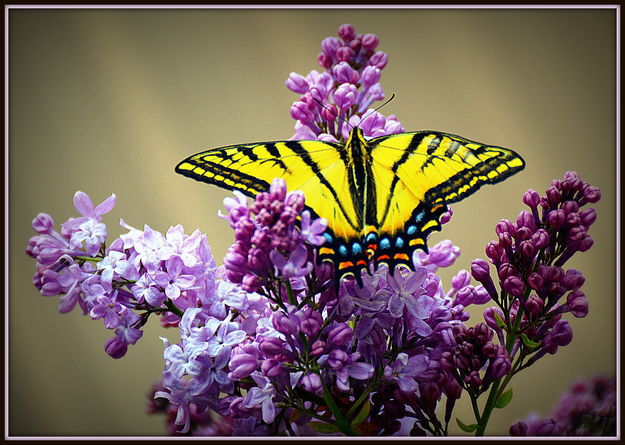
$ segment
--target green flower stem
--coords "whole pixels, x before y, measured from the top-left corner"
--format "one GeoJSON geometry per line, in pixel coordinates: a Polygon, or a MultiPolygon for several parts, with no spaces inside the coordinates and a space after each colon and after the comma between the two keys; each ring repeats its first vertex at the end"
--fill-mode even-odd
{"type": "Polygon", "coordinates": [[[174,304],[172,300],[168,299],[165,302],[166,307],[173,313],[179,317],[182,318],[183,314],[183,311],[174,304]]]}
{"type": "Polygon", "coordinates": [[[343,433],[348,436],[355,436],[355,433],[347,422],[338,408],[329,391],[327,386],[323,383],[323,397],[330,410],[334,416],[336,421],[336,425],[340,428],[343,433]]]}
{"type": "Polygon", "coordinates": [[[471,391],[469,394],[473,411],[477,422],[479,424],[481,420],[480,412],[479,411],[479,407],[477,403],[477,398],[471,391]]]}
{"type": "MultiPolygon", "coordinates": [[[[499,378],[493,383],[482,415],[478,422],[478,427],[475,433],[475,436],[483,436],[491,414],[495,406],[499,392],[499,388],[503,378],[499,378]]],[[[517,334],[519,330],[520,324],[523,314],[523,309],[520,304],[515,318],[514,323],[509,332],[509,334],[506,340],[506,348],[509,355],[517,338],[517,334]]],[[[527,298],[530,290],[528,290],[525,297],[527,298]]],[[[507,378],[506,384],[510,381],[507,378]]]]}
{"type": "Polygon", "coordinates": [[[285,279],[285,284],[287,291],[289,304],[294,305],[296,305],[295,295],[294,295],[292,287],[289,279],[285,279]]]}
{"type": "Polygon", "coordinates": [[[73,256],[74,259],[79,260],[85,261],[100,262],[104,259],[102,258],[93,257],[79,256],[73,256]]]}

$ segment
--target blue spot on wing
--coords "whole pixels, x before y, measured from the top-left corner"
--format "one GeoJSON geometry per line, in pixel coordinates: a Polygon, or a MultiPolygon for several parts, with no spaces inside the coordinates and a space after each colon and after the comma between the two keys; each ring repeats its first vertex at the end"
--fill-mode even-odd
{"type": "Polygon", "coordinates": [[[357,255],[361,254],[363,251],[362,247],[359,243],[355,242],[354,242],[352,246],[352,254],[357,255]]]}
{"type": "Polygon", "coordinates": [[[389,249],[391,246],[390,240],[387,238],[382,238],[380,242],[380,248],[383,249],[389,249]]]}

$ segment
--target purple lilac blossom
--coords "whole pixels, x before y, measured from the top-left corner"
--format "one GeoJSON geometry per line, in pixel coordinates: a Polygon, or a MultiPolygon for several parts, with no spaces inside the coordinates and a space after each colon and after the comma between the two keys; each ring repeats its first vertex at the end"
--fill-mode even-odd
{"type": "MultiPolygon", "coordinates": [[[[594,243],[588,232],[597,217],[594,208],[583,208],[587,204],[596,202],[601,198],[599,189],[583,181],[577,173],[568,171],[561,180],[554,180],[543,196],[531,189],[524,194],[523,201],[530,209],[520,212],[516,222],[501,220],[494,229],[499,240],[490,242],[486,248],[486,253],[496,272],[501,291],[497,291],[494,281],[491,277],[489,263],[481,259],[474,260],[471,267],[473,277],[478,281],[501,310],[497,309],[499,319],[503,321],[503,313],[508,312],[510,325],[517,324],[527,341],[518,336],[511,350],[511,359],[521,358],[513,372],[518,372],[548,354],[554,355],[559,347],[566,346],[571,342],[573,333],[568,321],[561,318],[568,313],[579,318],[588,315],[588,302],[585,295],[580,289],[585,279],[579,270],[562,268],[574,253],[586,251],[594,243]]],[[[496,331],[500,340],[503,335],[492,310],[483,314],[488,326],[496,331]]]]}
{"type": "Polygon", "coordinates": [[[374,34],[357,34],[351,25],[342,25],[339,29],[339,37],[328,37],[322,41],[318,62],[325,71],[321,73],[315,70],[304,76],[291,72],[285,83],[290,90],[301,95],[298,101],[294,102],[291,108],[291,115],[296,121],[294,139],[314,139],[330,142],[344,142],[348,139],[351,128],[359,126],[368,138],[403,132],[403,126],[393,114],[387,117],[369,108],[376,101],[384,99],[384,93],[380,84],[381,71],[387,65],[388,57],[386,53],[376,50],[379,40],[374,34]]]}
{"type": "Polygon", "coordinates": [[[72,311],[77,305],[94,319],[102,319],[106,328],[116,333],[105,342],[104,349],[113,358],[123,358],[129,345],[135,344],[142,335],[142,327],[152,313],[169,315],[174,324],[180,319],[165,306],[166,301],[175,302],[179,310],[196,305],[197,301],[208,302],[215,291],[215,263],[205,236],[198,231],[189,236],[185,234],[182,226],[170,227],[166,237],[146,226],[143,232],[121,223],[129,232],[112,241],[109,248],[105,249],[107,230],[101,216],[113,209],[116,200],[114,194],[96,207],[87,193],[77,192],[74,197],[74,204],[81,217],[71,218],[62,225],[61,233],[54,231],[54,223],[50,215],[40,214],[33,220],[33,228],[38,234],[29,241],[26,253],[37,260],[37,270],[32,280],[42,294],[48,296],[60,295],[59,312],[66,313],[72,311]]]}

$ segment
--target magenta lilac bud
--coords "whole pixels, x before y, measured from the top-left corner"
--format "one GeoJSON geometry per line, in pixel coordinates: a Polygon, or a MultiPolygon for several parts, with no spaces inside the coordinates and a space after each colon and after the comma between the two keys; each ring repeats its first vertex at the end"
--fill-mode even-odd
{"type": "Polygon", "coordinates": [[[513,223],[507,219],[503,219],[496,225],[495,229],[495,233],[496,232],[498,236],[504,233],[508,233],[512,235],[513,237],[516,233],[516,229],[513,223]]]}
{"type": "Polygon", "coordinates": [[[355,36],[356,35],[354,27],[350,24],[344,24],[339,27],[338,32],[339,37],[345,42],[348,42],[352,40],[355,36]]]}
{"type": "Polygon", "coordinates": [[[588,227],[594,223],[596,219],[596,213],[595,209],[591,208],[587,208],[589,209],[585,209],[579,213],[580,219],[581,219],[581,223],[588,227]]]}
{"type": "Polygon", "coordinates": [[[336,346],[342,346],[348,343],[353,336],[353,330],[348,324],[344,323],[340,323],[335,327],[328,333],[327,342],[329,345],[336,346]]]}
{"type": "Polygon", "coordinates": [[[503,285],[504,290],[510,294],[517,297],[523,297],[525,290],[525,285],[521,279],[515,276],[510,276],[504,280],[503,285]]]}
{"type": "Polygon", "coordinates": [[[585,202],[590,203],[595,203],[599,201],[601,197],[601,193],[599,188],[594,186],[588,186],[584,191],[584,198],[585,202]]]}
{"type": "Polygon", "coordinates": [[[524,305],[526,313],[533,317],[538,316],[541,312],[544,306],[544,301],[540,297],[535,294],[531,294],[526,301],[524,305]]]}
{"type": "Polygon", "coordinates": [[[562,196],[561,192],[556,187],[552,186],[552,187],[548,188],[546,192],[546,195],[549,202],[553,205],[557,204],[560,200],[562,196]]]}
{"type": "Polygon", "coordinates": [[[535,220],[533,214],[530,212],[524,210],[519,213],[519,215],[517,219],[517,226],[519,227],[523,227],[528,228],[535,231],[536,227],[535,220]]]}
{"type": "Polygon", "coordinates": [[[524,260],[529,260],[533,258],[536,253],[536,249],[532,242],[529,240],[524,240],[526,241],[522,241],[519,245],[519,248],[521,255],[524,260]]]}
{"type": "Polygon", "coordinates": [[[539,229],[532,235],[531,240],[535,248],[540,249],[544,248],[549,244],[550,240],[549,235],[547,231],[541,228],[539,229]]]}
{"type": "Polygon", "coordinates": [[[372,51],[376,49],[379,43],[379,39],[376,35],[367,33],[369,34],[365,34],[362,38],[362,46],[368,50],[372,51]]]}
{"type": "Polygon", "coordinates": [[[113,337],[106,340],[104,345],[104,349],[107,354],[114,359],[118,359],[123,357],[126,353],[128,349],[128,345],[118,337],[113,337]]]}
{"type": "Polygon", "coordinates": [[[571,313],[571,314],[577,318],[581,318],[585,317],[588,313],[588,302],[583,291],[575,290],[567,295],[567,303],[568,309],[571,313]]]}
{"type": "Polygon", "coordinates": [[[375,66],[380,69],[382,69],[387,65],[388,61],[388,55],[382,51],[378,51],[373,54],[369,60],[369,65],[375,66]]]}
{"type": "Polygon", "coordinates": [[[523,202],[531,208],[535,208],[539,205],[540,201],[540,196],[537,191],[533,189],[529,189],[523,196],[523,202]]]}
{"type": "Polygon", "coordinates": [[[585,280],[581,272],[574,269],[568,269],[562,281],[562,285],[568,290],[576,290],[580,288],[584,284],[585,280]]]}

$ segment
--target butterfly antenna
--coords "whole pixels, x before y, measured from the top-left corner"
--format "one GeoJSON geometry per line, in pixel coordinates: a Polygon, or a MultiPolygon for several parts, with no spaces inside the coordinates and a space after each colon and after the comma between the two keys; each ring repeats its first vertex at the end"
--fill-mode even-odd
{"type": "Polygon", "coordinates": [[[367,117],[380,109],[389,103],[395,98],[395,94],[393,93],[389,99],[366,115],[361,119],[361,121],[365,119],[367,117]]]}
{"type": "MultiPolygon", "coordinates": [[[[333,112],[320,101],[317,99],[313,97],[312,99],[316,102],[323,108],[331,113],[333,112]]],[[[342,120],[348,125],[353,128],[353,127],[349,122],[349,121],[342,116],[337,114],[337,118],[338,117],[342,120]]]]}

